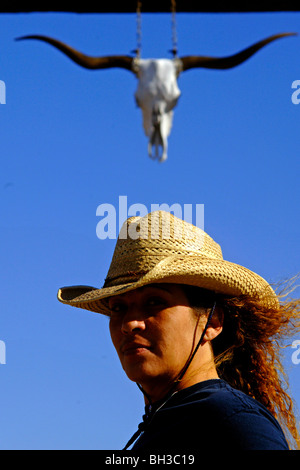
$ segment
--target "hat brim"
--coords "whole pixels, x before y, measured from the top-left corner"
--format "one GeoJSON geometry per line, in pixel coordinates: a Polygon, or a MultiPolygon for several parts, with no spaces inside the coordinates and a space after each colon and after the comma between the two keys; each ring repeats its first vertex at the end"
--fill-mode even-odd
{"type": "Polygon", "coordinates": [[[73,286],[60,288],[57,295],[59,301],[68,305],[107,315],[110,314],[107,303],[108,298],[116,295],[120,295],[133,290],[154,283],[171,283],[192,285],[211,290],[217,293],[233,296],[243,295],[259,299],[261,303],[268,307],[278,305],[278,300],[276,294],[267,281],[257,274],[246,268],[231,262],[225,260],[209,259],[205,257],[188,255],[189,256],[171,256],[166,258],[159,263],[150,271],[133,282],[122,283],[108,287],[98,288],[87,286],[73,286]]]}

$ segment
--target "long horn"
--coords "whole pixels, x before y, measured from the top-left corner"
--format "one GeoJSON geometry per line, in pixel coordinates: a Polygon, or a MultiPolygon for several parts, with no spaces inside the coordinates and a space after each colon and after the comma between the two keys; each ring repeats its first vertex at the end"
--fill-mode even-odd
{"type": "Polygon", "coordinates": [[[34,39],[41,40],[48,43],[52,45],[61,51],[65,54],[72,60],[82,67],[90,69],[101,69],[114,67],[118,67],[133,71],[132,68],[133,58],[129,56],[117,55],[112,56],[96,57],[92,57],[84,54],[76,50],[60,41],[46,36],[38,35],[29,35],[25,36],[19,37],[15,40],[34,39]]]}
{"type": "Polygon", "coordinates": [[[185,56],[180,58],[182,70],[183,71],[193,68],[197,68],[198,67],[202,68],[219,69],[226,69],[234,67],[240,64],[248,59],[259,50],[271,42],[277,39],[289,36],[297,35],[297,33],[283,33],[274,35],[262,40],[234,55],[221,58],[201,56],[185,56]]]}

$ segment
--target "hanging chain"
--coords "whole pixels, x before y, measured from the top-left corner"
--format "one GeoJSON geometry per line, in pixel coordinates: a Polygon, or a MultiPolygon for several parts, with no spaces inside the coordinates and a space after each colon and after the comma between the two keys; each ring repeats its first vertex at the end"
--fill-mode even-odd
{"type": "MultiPolygon", "coordinates": [[[[136,58],[140,58],[141,53],[142,41],[142,20],[141,16],[142,2],[141,0],[137,0],[136,19],[137,30],[136,31],[137,41],[136,58]]],[[[176,0],[171,0],[171,9],[172,17],[171,21],[172,33],[172,47],[171,51],[174,57],[176,59],[178,50],[177,43],[177,38],[176,15],[176,0]]]]}
{"type": "Polygon", "coordinates": [[[139,0],[137,2],[137,11],[136,9],[137,16],[136,20],[137,28],[137,33],[136,31],[137,39],[137,45],[136,54],[137,58],[139,58],[141,53],[141,47],[142,33],[141,24],[142,20],[141,15],[142,2],[139,0]]]}
{"type": "Polygon", "coordinates": [[[178,49],[177,46],[177,40],[176,21],[176,0],[171,0],[171,6],[172,18],[171,22],[172,26],[172,43],[173,47],[171,51],[175,59],[177,56],[178,49]]]}

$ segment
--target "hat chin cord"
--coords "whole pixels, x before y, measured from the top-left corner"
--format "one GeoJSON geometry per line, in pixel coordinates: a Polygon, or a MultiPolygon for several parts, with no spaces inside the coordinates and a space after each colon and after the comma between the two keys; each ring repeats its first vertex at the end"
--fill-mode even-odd
{"type": "Polygon", "coordinates": [[[185,365],[181,371],[177,379],[173,383],[169,391],[166,395],[161,405],[156,409],[152,413],[153,404],[149,395],[145,391],[138,382],[137,385],[147,399],[149,403],[149,407],[148,411],[143,417],[143,422],[139,423],[138,429],[130,439],[126,445],[122,450],[127,450],[136,440],[139,436],[146,428],[150,423],[158,411],[178,392],[177,388],[178,384],[183,378],[193,359],[203,341],[205,335],[216,307],[216,301],[215,301],[210,311],[206,324],[199,340],[193,352],[190,356],[185,365]]]}

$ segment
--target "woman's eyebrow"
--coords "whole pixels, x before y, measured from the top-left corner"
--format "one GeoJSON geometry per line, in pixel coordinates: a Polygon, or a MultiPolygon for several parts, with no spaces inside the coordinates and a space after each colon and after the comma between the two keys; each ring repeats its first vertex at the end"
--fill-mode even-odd
{"type": "Polygon", "coordinates": [[[147,290],[149,289],[160,290],[164,291],[168,293],[171,293],[171,290],[167,284],[166,285],[160,284],[162,285],[156,285],[152,284],[154,285],[145,286],[141,289],[147,290]]]}
{"type": "MultiPolygon", "coordinates": [[[[150,284],[152,285],[147,285],[140,288],[136,290],[136,292],[140,291],[141,292],[145,292],[149,291],[149,293],[157,291],[162,291],[167,293],[171,295],[172,294],[171,289],[166,283],[166,285],[160,284],[154,285],[156,284],[150,284]]],[[[125,300],[128,295],[130,296],[130,292],[126,294],[122,294],[110,297],[107,301],[108,305],[113,302],[116,301],[116,302],[125,300]]]]}

